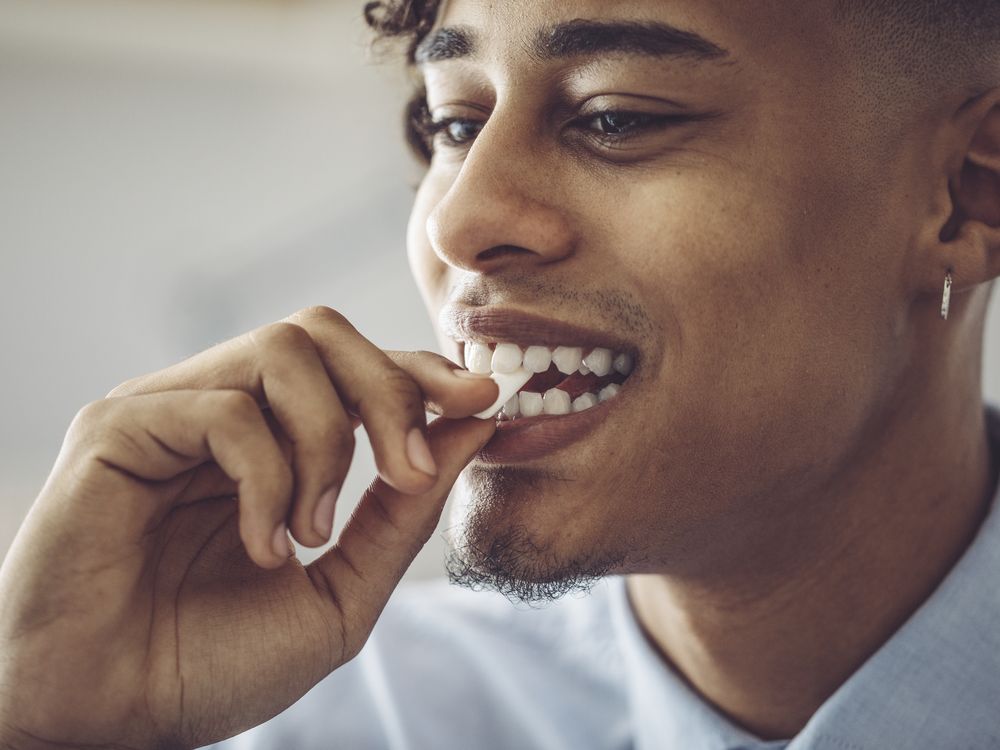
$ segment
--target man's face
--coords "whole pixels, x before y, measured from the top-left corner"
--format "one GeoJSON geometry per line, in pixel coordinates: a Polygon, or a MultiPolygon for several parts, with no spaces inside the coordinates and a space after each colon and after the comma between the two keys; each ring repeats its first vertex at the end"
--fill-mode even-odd
{"type": "MultiPolygon", "coordinates": [[[[770,545],[807,544],[837,513],[822,503],[833,482],[844,480],[891,403],[910,356],[906,258],[915,228],[905,186],[914,179],[911,134],[876,121],[878,109],[859,95],[855,65],[825,3],[676,0],[562,2],[454,0],[444,8],[435,28],[459,28],[422,67],[431,119],[457,121],[436,138],[434,159],[416,197],[408,234],[408,259],[434,318],[485,312],[502,331],[509,312],[523,312],[590,330],[589,340],[635,350],[636,369],[592,425],[576,413],[547,420],[579,420],[580,430],[558,428],[553,442],[529,437],[546,418],[507,434],[504,461],[476,460],[464,475],[466,561],[489,578],[549,582],[583,573],[719,571],[770,545]],[[597,24],[647,24],[622,36],[597,24]],[[666,32],[667,25],[695,33],[709,43],[666,32]],[[516,450],[518,438],[536,452],[516,450]]],[[[531,341],[532,332],[512,324],[508,336],[466,331],[466,338],[573,346],[581,341],[531,341]]],[[[463,346],[441,330],[444,351],[461,362],[463,346]]]]}

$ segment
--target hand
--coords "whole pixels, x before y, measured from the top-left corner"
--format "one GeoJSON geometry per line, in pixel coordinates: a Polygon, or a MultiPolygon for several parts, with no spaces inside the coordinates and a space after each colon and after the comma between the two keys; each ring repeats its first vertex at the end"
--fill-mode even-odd
{"type": "Polygon", "coordinates": [[[314,308],[215,347],[166,370],[130,381],[81,411],[72,424],[54,468],[0,570],[0,746],[21,748],[61,746],[195,747],[231,736],[277,714],[359,651],[400,577],[433,531],[453,482],[494,430],[491,420],[463,419],[489,406],[498,394],[491,380],[454,376],[455,364],[432,353],[384,353],[362,337],[342,316],[326,308],[314,308]],[[380,472],[333,548],[306,568],[293,559],[287,529],[304,545],[318,546],[329,539],[336,493],[348,471],[357,424],[365,425],[380,472]],[[425,406],[447,417],[426,426],[425,406]]]}

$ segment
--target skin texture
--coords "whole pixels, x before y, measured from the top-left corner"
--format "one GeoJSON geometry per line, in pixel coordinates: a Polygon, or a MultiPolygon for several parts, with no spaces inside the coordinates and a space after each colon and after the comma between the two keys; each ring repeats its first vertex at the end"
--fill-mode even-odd
{"type": "MultiPolygon", "coordinates": [[[[536,461],[501,468],[474,462],[466,475],[466,535],[479,551],[525,534],[507,575],[540,583],[618,563],[642,623],[663,654],[704,696],[739,723],[765,737],[792,736],[823,701],[926,598],[970,540],[996,484],[981,408],[981,350],[989,284],[1000,272],[1000,92],[953,90],[887,107],[858,54],[858,39],[836,34],[826,3],[624,2],[504,3],[452,0],[436,24],[469,28],[481,42],[470,56],[422,65],[431,118],[463,117],[475,136],[458,145],[438,136],[434,158],[418,193],[409,228],[409,259],[431,315],[453,303],[520,309],[631,337],[640,347],[640,368],[625,387],[630,393],[587,440],[536,461]],[[698,33],[731,52],[721,64],[623,56],[543,60],[526,52],[538,29],[573,19],[663,21],[698,33]],[[596,100],[602,109],[704,115],[702,119],[640,134],[618,149],[603,147],[572,122],[596,100]],[[949,321],[939,319],[942,284],[949,267],[955,280],[949,321]]],[[[456,342],[441,339],[445,351],[458,358],[456,342]]]]}
{"type": "MultiPolygon", "coordinates": [[[[996,481],[984,434],[979,375],[988,283],[1000,273],[1000,94],[995,90],[933,92],[919,108],[883,107],[851,40],[833,33],[826,4],[689,0],[606,3],[453,0],[439,22],[467,24],[485,40],[475,59],[430,64],[424,70],[432,113],[484,123],[473,144],[438,151],[418,194],[409,229],[409,259],[432,316],[449,302],[517,308],[628,337],[640,348],[640,365],[608,419],[583,442],[539,460],[497,468],[473,461],[464,483],[469,532],[483,545],[517,531],[529,537],[505,574],[532,583],[607,567],[626,574],[635,611],[664,658],[715,706],[762,736],[789,736],[931,591],[974,534],[996,481]],[[563,19],[662,20],[697,32],[730,51],[722,63],[616,57],[545,61],[524,52],[539,29],[563,19]],[[695,116],[610,149],[580,124],[583,103],[598,94],[602,108],[695,116]],[[949,322],[937,317],[941,286],[948,267],[956,279],[949,322]]],[[[0,570],[0,747],[195,747],[236,733],[278,713],[359,650],[399,578],[434,527],[451,484],[493,432],[492,423],[464,418],[493,403],[494,385],[453,375],[454,365],[436,354],[381,352],[332,309],[315,308],[233,340],[159,373],[137,378],[79,412],[47,483],[0,570]],[[308,569],[286,558],[286,527],[304,545],[327,539],[333,514],[319,499],[343,482],[358,425],[371,437],[380,474],[336,545],[308,569]],[[425,427],[425,406],[449,418],[425,427]]]]}

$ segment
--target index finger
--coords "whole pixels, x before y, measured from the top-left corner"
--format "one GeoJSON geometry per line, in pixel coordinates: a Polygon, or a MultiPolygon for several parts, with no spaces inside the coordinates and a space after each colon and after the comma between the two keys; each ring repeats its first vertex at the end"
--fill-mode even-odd
{"type": "Polygon", "coordinates": [[[491,381],[487,387],[477,379],[459,377],[447,366],[456,367],[443,358],[432,362],[435,355],[428,354],[408,360],[411,370],[398,366],[392,358],[361,335],[347,319],[332,309],[319,307],[301,311],[288,319],[309,333],[345,406],[361,419],[369,436],[379,475],[394,488],[411,494],[425,491],[434,485],[437,467],[427,443],[424,387],[437,398],[447,400],[454,405],[455,397],[447,392],[459,389],[470,395],[462,406],[470,409],[469,414],[490,405],[496,396],[496,387],[491,381]],[[343,356],[349,350],[350,358],[343,356]]]}
{"type": "Polygon", "coordinates": [[[489,376],[470,372],[460,367],[441,355],[426,351],[397,351],[385,350],[385,354],[414,380],[423,392],[426,409],[445,418],[458,419],[473,415],[492,404],[497,396],[497,385],[489,376]]]}

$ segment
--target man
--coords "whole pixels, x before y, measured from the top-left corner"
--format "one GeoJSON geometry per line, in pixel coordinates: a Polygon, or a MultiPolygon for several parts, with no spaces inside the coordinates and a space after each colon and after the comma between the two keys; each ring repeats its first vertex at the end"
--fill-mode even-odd
{"type": "Polygon", "coordinates": [[[262,725],[222,747],[565,748],[1000,748],[1000,511],[996,510],[1000,414],[983,406],[980,378],[985,310],[1000,267],[1000,3],[896,0],[551,2],[458,0],[368,7],[369,18],[383,33],[405,35],[423,88],[411,108],[411,140],[429,161],[409,223],[408,258],[449,357],[474,371],[471,375],[437,354],[381,352],[331,309],[312,308],[121,387],[82,411],[0,574],[0,737],[5,747],[196,747],[262,725]],[[306,569],[289,558],[288,531],[305,546],[325,543],[359,424],[371,438],[380,474],[332,551],[306,569]],[[462,471],[449,574],[478,593],[436,584],[400,588],[382,610],[411,559],[433,530],[450,487],[462,471]],[[503,398],[488,372],[529,378],[496,419],[472,418],[503,398]],[[512,607],[504,597],[534,603],[589,589],[545,607],[512,607]],[[425,426],[424,406],[445,417],[425,426]]]}

